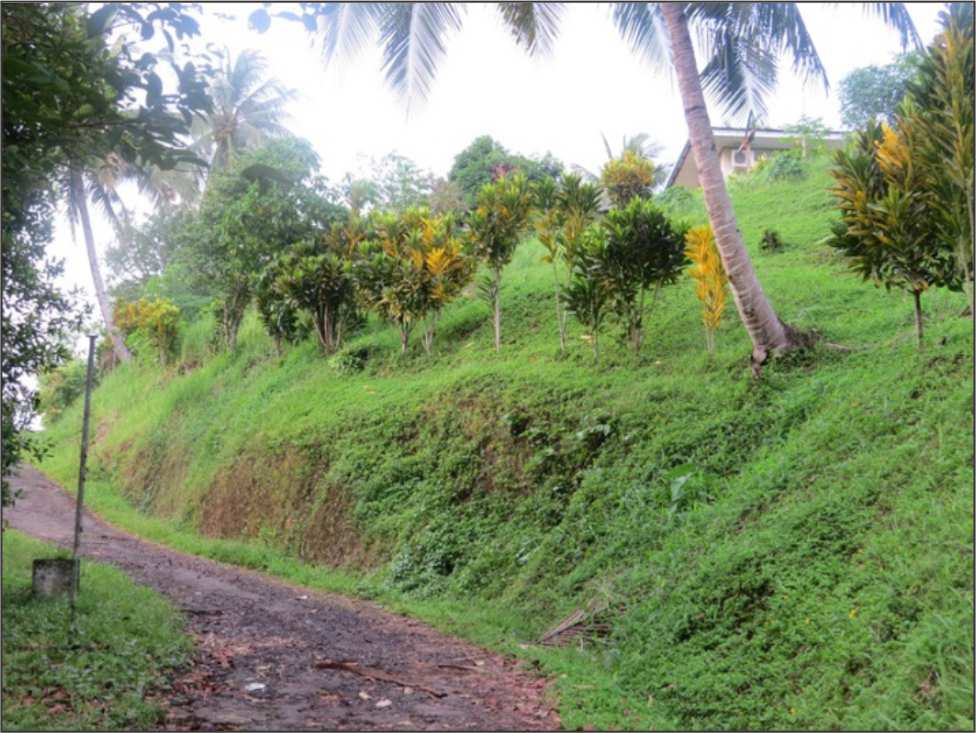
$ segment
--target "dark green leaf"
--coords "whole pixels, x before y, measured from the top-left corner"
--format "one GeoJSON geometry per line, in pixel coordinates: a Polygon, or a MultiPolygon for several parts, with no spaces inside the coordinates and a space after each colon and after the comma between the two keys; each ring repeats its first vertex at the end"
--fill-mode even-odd
{"type": "Polygon", "coordinates": [[[86,25],[86,29],[88,37],[92,37],[100,35],[105,32],[106,29],[115,15],[117,9],[111,4],[106,4],[87,18],[86,25]]]}

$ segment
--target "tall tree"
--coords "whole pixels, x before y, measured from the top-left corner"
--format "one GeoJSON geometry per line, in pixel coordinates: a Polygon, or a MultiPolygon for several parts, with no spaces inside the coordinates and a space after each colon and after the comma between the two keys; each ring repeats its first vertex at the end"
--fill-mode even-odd
{"type": "MultiPolygon", "coordinates": [[[[752,340],[754,369],[758,369],[770,354],[786,351],[804,340],[781,321],[763,291],[744,246],[719,165],[704,95],[707,90],[730,114],[749,109],[764,114],[764,98],[776,84],[779,55],[791,56],[795,70],[828,83],[825,71],[796,3],[695,2],[691,3],[614,3],[613,18],[624,38],[647,59],[658,64],[671,63],[678,79],[691,147],[703,185],[709,217],[730,282],[739,315],[752,340]],[[689,25],[696,29],[706,61],[699,75],[689,25]]],[[[387,81],[397,92],[422,95],[429,88],[438,63],[446,53],[445,36],[461,24],[461,6],[435,3],[406,3],[330,4],[323,8],[313,3],[302,3],[303,10],[313,21],[316,13],[325,15],[323,45],[327,62],[339,49],[347,53],[358,50],[379,29],[387,81]]],[[[549,49],[556,34],[562,3],[525,2],[496,4],[517,43],[532,53],[549,49]]],[[[919,39],[903,3],[872,3],[866,5],[899,31],[904,46],[919,39]]],[[[269,23],[268,12],[261,8],[252,14],[252,22],[259,28],[269,23]]]]}
{"type": "Polygon", "coordinates": [[[871,119],[891,123],[914,75],[919,58],[917,52],[903,53],[893,62],[884,66],[870,65],[853,70],[841,79],[839,85],[839,96],[842,122],[847,129],[863,129],[871,119]]]}
{"type": "Polygon", "coordinates": [[[112,309],[102,275],[89,214],[88,203],[89,192],[82,171],[76,166],[69,171],[68,198],[68,211],[73,231],[80,222],[97,302],[102,319],[112,344],[113,352],[118,360],[124,362],[131,360],[132,356],[114,322],[112,309]]]}
{"type": "Polygon", "coordinates": [[[222,64],[212,80],[209,89],[213,104],[212,110],[195,125],[193,149],[208,159],[212,170],[222,170],[235,160],[245,148],[254,146],[272,137],[277,137],[288,133],[282,122],[286,118],[285,107],[296,95],[296,91],[288,88],[276,79],[268,76],[267,61],[257,50],[246,50],[234,57],[225,50],[222,64]]]}

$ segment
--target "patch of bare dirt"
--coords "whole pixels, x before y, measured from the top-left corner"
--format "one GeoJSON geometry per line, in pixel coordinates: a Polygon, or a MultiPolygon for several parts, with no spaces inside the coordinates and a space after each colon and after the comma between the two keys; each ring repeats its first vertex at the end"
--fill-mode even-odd
{"type": "MultiPolygon", "coordinates": [[[[81,550],[86,558],[117,565],[136,581],[160,591],[184,611],[188,630],[197,640],[192,666],[174,679],[163,697],[168,709],[165,730],[555,730],[560,719],[545,699],[547,681],[520,669],[515,661],[444,635],[419,622],[384,611],[375,604],[293,586],[250,571],[183,554],[138,539],[86,514],[81,550]]],[[[10,526],[42,539],[70,547],[75,500],[32,467],[22,466],[11,484],[22,492],[15,506],[3,512],[10,526]]]]}

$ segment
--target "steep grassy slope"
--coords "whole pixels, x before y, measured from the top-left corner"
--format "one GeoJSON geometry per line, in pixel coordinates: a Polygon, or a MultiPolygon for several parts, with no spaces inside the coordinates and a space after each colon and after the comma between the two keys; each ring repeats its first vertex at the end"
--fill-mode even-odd
{"type": "MultiPolygon", "coordinates": [[[[831,213],[825,166],[800,183],[736,183],[732,194],[764,287],[786,320],[852,347],[850,353],[822,350],[774,364],[757,384],[748,378],[748,339],[730,310],[719,333],[717,355],[707,359],[697,303],[687,280],[664,291],[651,315],[644,353],[638,360],[620,347],[608,348],[600,366],[574,329],[570,355],[559,359],[550,276],[534,243],[525,243],[505,273],[502,353],[492,352],[488,307],[469,299],[445,312],[432,358],[417,347],[401,358],[394,330],[373,322],[336,357],[324,361],[309,342],[279,358],[254,319],[247,321],[237,355],[204,356],[206,322],[187,333],[182,367],[163,374],[151,365],[120,368],[95,393],[94,502],[109,517],[173,544],[302,579],[376,595],[465,635],[536,658],[560,676],[561,708],[567,726],[735,728],[946,728],[972,725],[972,321],[959,318],[962,296],[941,291],[926,295],[927,346],[915,351],[910,298],[864,285],[816,241],[825,236],[831,213]],[[596,633],[577,651],[541,651],[527,643],[578,607],[589,608],[596,633]],[[780,254],[762,254],[755,248],[764,227],[775,227],[790,246],[780,254]],[[196,539],[200,536],[249,539],[249,544],[196,539]],[[325,575],[311,563],[341,568],[325,575]],[[134,514],[118,496],[151,517],[134,514]]],[[[78,405],[49,430],[56,449],[43,468],[69,484],[77,473],[78,405]]],[[[701,201],[692,199],[681,214],[702,220],[701,201]]]]}

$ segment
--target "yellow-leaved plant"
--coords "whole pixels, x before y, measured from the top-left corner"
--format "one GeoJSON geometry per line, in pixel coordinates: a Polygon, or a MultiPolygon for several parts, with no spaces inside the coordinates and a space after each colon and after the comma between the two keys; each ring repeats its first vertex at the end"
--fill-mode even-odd
{"type": "Polygon", "coordinates": [[[702,317],[706,332],[706,343],[709,353],[714,353],[715,345],[715,333],[720,323],[727,299],[726,295],[728,279],[716,246],[712,230],[708,225],[690,228],[686,235],[686,254],[693,264],[688,270],[689,276],[696,281],[696,294],[703,306],[702,317]]]}

